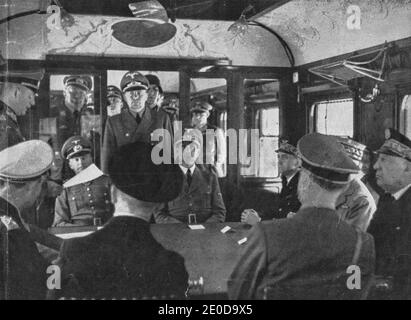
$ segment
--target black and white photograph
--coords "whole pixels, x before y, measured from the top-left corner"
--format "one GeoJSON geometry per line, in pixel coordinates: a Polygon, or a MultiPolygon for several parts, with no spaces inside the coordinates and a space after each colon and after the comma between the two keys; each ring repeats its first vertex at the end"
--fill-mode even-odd
{"type": "Polygon", "coordinates": [[[0,0],[0,300],[133,300],[140,305],[148,305],[155,319],[238,316],[245,318],[259,315],[267,300],[411,300],[411,0],[0,0]]]}

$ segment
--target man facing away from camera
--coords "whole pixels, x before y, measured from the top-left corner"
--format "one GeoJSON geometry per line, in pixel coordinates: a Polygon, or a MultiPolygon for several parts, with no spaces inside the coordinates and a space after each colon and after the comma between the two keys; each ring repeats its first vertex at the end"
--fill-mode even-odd
{"type": "Polygon", "coordinates": [[[140,299],[146,297],[184,297],[188,284],[188,275],[184,265],[184,259],[178,254],[167,250],[155,240],[150,231],[150,220],[153,212],[160,203],[172,200],[177,197],[183,181],[181,170],[177,165],[154,165],[151,158],[152,147],[148,143],[136,142],[119,148],[110,161],[109,166],[109,175],[112,181],[111,197],[115,207],[113,218],[101,229],[85,237],[72,239],[65,241],[62,246],[57,264],[61,266],[62,274],[62,292],[56,291],[56,295],[81,298],[86,297],[99,299],[108,298],[136,298],[140,299]]]}
{"type": "Polygon", "coordinates": [[[302,205],[293,218],[270,221],[257,224],[251,232],[242,254],[228,282],[228,294],[231,299],[354,299],[364,298],[367,294],[374,268],[374,242],[371,236],[341,220],[336,211],[336,201],[351,179],[349,175],[358,173],[359,169],[344,151],[335,138],[315,133],[304,136],[297,145],[302,161],[302,168],[298,185],[298,196],[302,205]],[[350,285],[350,274],[346,272],[350,266],[360,271],[354,290],[350,285]]]}

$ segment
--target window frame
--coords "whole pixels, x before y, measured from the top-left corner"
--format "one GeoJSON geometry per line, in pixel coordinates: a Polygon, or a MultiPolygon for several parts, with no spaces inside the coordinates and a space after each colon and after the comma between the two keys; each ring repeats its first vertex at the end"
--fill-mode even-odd
{"type": "MultiPolygon", "coordinates": [[[[275,138],[279,141],[281,134],[281,109],[279,103],[263,103],[265,104],[253,105],[248,105],[247,108],[251,114],[250,114],[252,125],[249,129],[259,129],[259,145],[261,141],[260,139],[266,137],[270,137],[275,138]],[[263,135],[262,120],[261,114],[263,110],[267,110],[270,109],[278,109],[278,135],[263,135]]],[[[242,177],[247,179],[251,178],[260,179],[278,179],[280,176],[277,165],[277,176],[264,176],[260,175],[260,171],[261,167],[260,165],[261,151],[260,144],[259,146],[258,162],[254,171],[253,174],[247,175],[241,173],[242,177]]],[[[250,142],[250,137],[248,137],[248,141],[250,142]]]]}
{"type": "MultiPolygon", "coordinates": [[[[334,102],[334,103],[347,101],[351,101],[352,103],[352,126],[353,130],[352,131],[352,135],[347,137],[354,138],[356,129],[355,128],[356,119],[355,108],[355,99],[352,97],[333,97],[330,99],[322,99],[314,100],[311,104],[311,105],[309,109],[309,132],[311,133],[318,132],[318,126],[317,122],[318,118],[318,105],[322,104],[327,103],[329,104],[334,102]]],[[[342,135],[336,135],[339,136],[344,136],[342,135]]]]}

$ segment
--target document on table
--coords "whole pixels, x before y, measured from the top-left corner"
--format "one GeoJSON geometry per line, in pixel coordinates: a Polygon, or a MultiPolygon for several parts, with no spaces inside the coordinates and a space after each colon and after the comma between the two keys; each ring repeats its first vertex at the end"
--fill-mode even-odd
{"type": "MultiPolygon", "coordinates": [[[[55,236],[56,236],[63,239],[69,239],[73,238],[82,237],[86,236],[94,232],[95,231],[84,231],[82,232],[75,232],[69,233],[55,234],[55,236]]],[[[102,229],[102,227],[97,227],[97,231],[98,230],[102,229]]]]}

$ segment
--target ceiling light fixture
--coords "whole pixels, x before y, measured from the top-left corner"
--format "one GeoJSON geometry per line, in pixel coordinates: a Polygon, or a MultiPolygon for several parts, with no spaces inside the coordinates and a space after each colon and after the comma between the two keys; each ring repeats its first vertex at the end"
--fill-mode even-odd
{"type": "Polygon", "coordinates": [[[232,33],[236,37],[243,37],[249,30],[249,26],[257,26],[262,28],[270,33],[276,37],[279,41],[283,47],[290,63],[291,67],[295,67],[295,61],[294,56],[290,48],[286,42],[278,33],[268,26],[258,21],[247,18],[247,15],[255,12],[255,9],[253,5],[248,5],[242,12],[240,16],[234,23],[229,26],[228,31],[232,33]]]}

